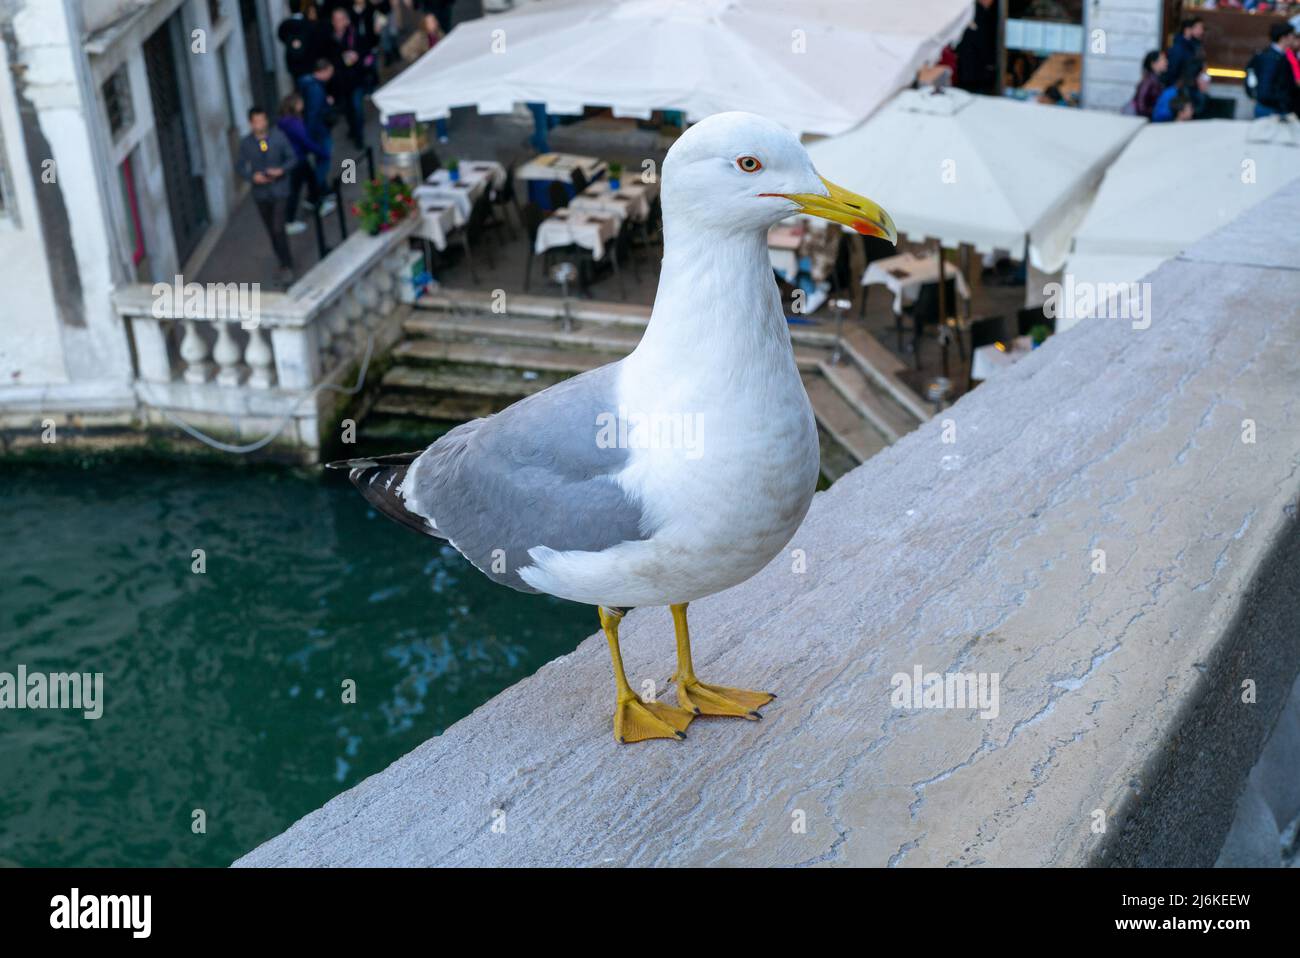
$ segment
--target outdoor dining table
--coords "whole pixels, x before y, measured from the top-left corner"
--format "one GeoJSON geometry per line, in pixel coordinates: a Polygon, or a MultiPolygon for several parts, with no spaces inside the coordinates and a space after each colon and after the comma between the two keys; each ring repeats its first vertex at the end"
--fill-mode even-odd
{"type": "Polygon", "coordinates": [[[539,255],[552,248],[577,245],[589,250],[595,259],[603,259],[605,250],[605,244],[613,241],[618,234],[619,220],[613,215],[572,210],[568,207],[556,211],[542,222],[538,230],[534,251],[539,255]]]}
{"type": "Polygon", "coordinates": [[[1029,354],[1033,347],[1031,336],[1023,335],[1015,338],[1010,345],[997,343],[978,347],[972,353],[970,379],[975,380],[987,380],[999,371],[1012,365],[1029,354]]]}
{"type": "Polygon", "coordinates": [[[457,208],[453,203],[428,197],[417,197],[417,203],[420,213],[419,222],[412,234],[413,237],[431,242],[438,251],[445,251],[449,236],[459,224],[460,218],[457,208]]]}
{"type": "Polygon", "coordinates": [[[576,193],[573,184],[573,175],[576,170],[581,170],[589,183],[603,176],[607,166],[604,161],[594,157],[561,153],[544,153],[535,157],[516,168],[515,173],[516,180],[527,183],[528,200],[547,211],[553,207],[550,201],[550,183],[559,182],[565,186],[571,199],[576,193]]]}
{"type": "Polygon", "coordinates": [[[458,179],[453,181],[448,170],[444,168],[437,170],[426,179],[425,183],[415,188],[413,193],[418,202],[424,200],[451,204],[457,209],[457,227],[468,221],[474,204],[486,193],[493,180],[493,172],[487,169],[469,169],[462,165],[458,179]]]}
{"type": "MultiPolygon", "coordinates": [[[[893,310],[896,315],[901,314],[904,305],[915,301],[922,285],[938,282],[938,260],[933,254],[924,256],[909,252],[874,261],[868,266],[861,279],[861,285],[865,287],[876,284],[885,285],[894,295],[893,310]]],[[[944,277],[954,280],[957,293],[963,300],[970,301],[970,291],[964,277],[956,264],[944,261],[944,277]]]]}
{"type": "Polygon", "coordinates": [[[612,213],[622,220],[630,217],[633,222],[644,222],[649,218],[651,205],[658,193],[658,184],[622,181],[617,190],[612,189],[608,179],[601,179],[592,183],[569,203],[569,208],[587,211],[612,213]]]}

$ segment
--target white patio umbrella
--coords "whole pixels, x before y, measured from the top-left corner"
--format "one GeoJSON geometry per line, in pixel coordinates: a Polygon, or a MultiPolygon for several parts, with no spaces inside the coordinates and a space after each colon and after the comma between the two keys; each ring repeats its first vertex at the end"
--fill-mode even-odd
{"type": "Polygon", "coordinates": [[[1095,201],[1076,234],[1066,271],[1078,283],[1119,283],[1135,281],[1300,176],[1300,125],[1275,116],[1251,121],[1211,120],[1150,124],[1128,146],[1106,174],[1095,201]]]}
{"type": "Polygon", "coordinates": [[[645,0],[552,0],[458,25],[423,58],[373,95],[383,115],[414,114],[421,120],[444,118],[452,107],[475,106],[483,113],[508,113],[517,103],[542,102],[549,113],[578,114],[586,106],[608,106],[618,116],[647,118],[653,110],[681,110],[691,122],[718,111],[745,110],[766,115],[797,133],[835,134],[852,127],[912,80],[920,67],[935,60],[946,43],[957,41],[973,13],[968,0],[645,0]]]}
{"type": "Polygon", "coordinates": [[[1089,205],[1104,171],[1145,122],[1139,118],[975,95],[956,89],[903,91],[863,124],[844,134],[812,144],[808,150],[818,168],[828,179],[873,198],[889,211],[901,234],[918,243],[930,238],[950,247],[966,244],[985,254],[1001,249],[1018,253],[1027,246],[1032,266],[1049,274],[1063,267],[1071,236],[1089,205]]]}

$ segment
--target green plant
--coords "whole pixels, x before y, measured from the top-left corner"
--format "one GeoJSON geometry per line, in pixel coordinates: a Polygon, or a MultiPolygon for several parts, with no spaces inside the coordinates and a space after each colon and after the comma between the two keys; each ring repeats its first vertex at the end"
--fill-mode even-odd
{"type": "Polygon", "coordinates": [[[617,161],[613,161],[608,164],[608,176],[612,179],[619,179],[623,171],[623,165],[617,161]]]}
{"type": "Polygon", "coordinates": [[[446,162],[445,167],[449,173],[455,172],[459,170],[459,162],[457,158],[451,158],[446,162]]]}
{"type": "Polygon", "coordinates": [[[396,177],[387,181],[377,178],[364,183],[362,198],[352,206],[352,213],[358,217],[362,229],[371,235],[377,235],[392,228],[416,210],[416,203],[410,186],[396,177]]]}
{"type": "Polygon", "coordinates": [[[1034,346],[1039,346],[1051,335],[1051,331],[1049,327],[1043,324],[1037,324],[1030,329],[1029,334],[1034,346]]]}

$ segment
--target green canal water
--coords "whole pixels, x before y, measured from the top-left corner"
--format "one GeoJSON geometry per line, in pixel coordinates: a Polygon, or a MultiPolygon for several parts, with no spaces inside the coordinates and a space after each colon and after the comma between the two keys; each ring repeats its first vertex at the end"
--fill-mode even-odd
{"type": "Polygon", "coordinates": [[[224,865],[458,720],[494,694],[577,645],[597,624],[589,608],[496,587],[445,544],[410,533],[371,510],[349,484],[287,471],[141,462],[0,466],[0,672],[103,672],[105,710],[97,721],[74,711],[0,709],[0,864],[63,866],[224,865]],[[356,704],[343,703],[343,685],[350,678],[356,684],[356,704]],[[206,814],[206,834],[191,830],[196,808],[206,814]],[[192,572],[195,549],[205,552],[206,573],[192,572]]]}

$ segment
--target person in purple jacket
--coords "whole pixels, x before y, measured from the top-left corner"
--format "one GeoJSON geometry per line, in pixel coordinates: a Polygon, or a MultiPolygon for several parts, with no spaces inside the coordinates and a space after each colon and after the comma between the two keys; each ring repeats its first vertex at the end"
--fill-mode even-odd
{"type": "Polygon", "coordinates": [[[1142,68],[1142,77],[1131,100],[1124,110],[1126,114],[1141,116],[1151,120],[1155,106],[1164,89],[1161,78],[1169,66],[1165,53],[1161,50],[1151,50],[1144,58],[1142,68]]]}
{"type": "Polygon", "coordinates": [[[326,197],[323,204],[321,198],[320,179],[315,168],[323,163],[330,163],[330,151],[310,137],[303,118],[304,102],[301,94],[291,93],[281,101],[277,126],[288,140],[298,159],[298,163],[293,170],[286,213],[286,231],[290,236],[303,232],[308,226],[296,218],[302,189],[306,185],[309,203],[314,206],[319,205],[321,215],[328,215],[336,206],[334,197],[326,197]]]}

